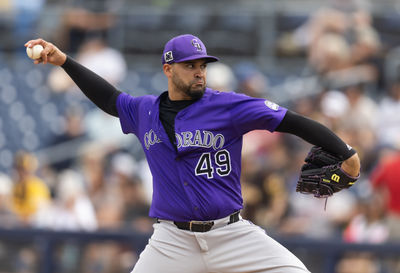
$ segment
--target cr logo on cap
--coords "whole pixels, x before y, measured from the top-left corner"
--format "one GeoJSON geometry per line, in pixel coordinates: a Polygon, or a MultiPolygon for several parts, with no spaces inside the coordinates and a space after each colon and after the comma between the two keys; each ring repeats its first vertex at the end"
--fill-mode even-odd
{"type": "Polygon", "coordinates": [[[192,39],[191,42],[193,46],[198,50],[196,51],[202,51],[202,48],[200,44],[197,39],[192,39]]]}

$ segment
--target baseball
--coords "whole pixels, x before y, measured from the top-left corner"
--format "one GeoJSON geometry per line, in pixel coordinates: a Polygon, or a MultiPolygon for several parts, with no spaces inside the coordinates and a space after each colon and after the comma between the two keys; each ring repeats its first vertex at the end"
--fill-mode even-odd
{"type": "Polygon", "coordinates": [[[28,57],[32,59],[39,59],[41,57],[41,53],[43,49],[43,46],[38,44],[32,47],[27,47],[26,50],[28,57]]]}

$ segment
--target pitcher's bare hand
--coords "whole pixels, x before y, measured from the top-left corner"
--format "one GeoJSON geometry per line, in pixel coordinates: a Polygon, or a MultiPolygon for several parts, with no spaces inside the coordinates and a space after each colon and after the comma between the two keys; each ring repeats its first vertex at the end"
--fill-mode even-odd
{"type": "Polygon", "coordinates": [[[40,58],[35,60],[34,63],[37,64],[41,63],[45,64],[49,63],[54,65],[56,66],[60,66],[65,63],[67,57],[65,53],[64,53],[54,45],[53,44],[42,39],[34,39],[36,40],[31,40],[26,43],[25,42],[25,47],[33,47],[33,46],[38,44],[42,45],[44,49],[41,53],[41,57],[40,58]]]}

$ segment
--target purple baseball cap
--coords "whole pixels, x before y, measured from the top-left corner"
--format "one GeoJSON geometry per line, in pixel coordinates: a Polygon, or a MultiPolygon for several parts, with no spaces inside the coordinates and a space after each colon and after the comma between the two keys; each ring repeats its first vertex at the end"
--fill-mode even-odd
{"type": "Polygon", "coordinates": [[[206,48],[202,41],[197,37],[190,34],[183,34],[175,37],[168,41],[165,46],[163,52],[162,60],[162,64],[168,63],[169,64],[181,62],[198,59],[208,59],[208,62],[215,62],[220,60],[216,57],[208,55],[207,54],[206,48]]]}

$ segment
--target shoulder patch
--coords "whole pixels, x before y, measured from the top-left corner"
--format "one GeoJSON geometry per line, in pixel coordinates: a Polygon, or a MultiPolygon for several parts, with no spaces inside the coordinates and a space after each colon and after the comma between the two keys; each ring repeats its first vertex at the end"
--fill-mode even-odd
{"type": "Polygon", "coordinates": [[[265,105],[272,110],[277,111],[279,109],[279,105],[275,103],[268,100],[265,100],[265,105]]]}

